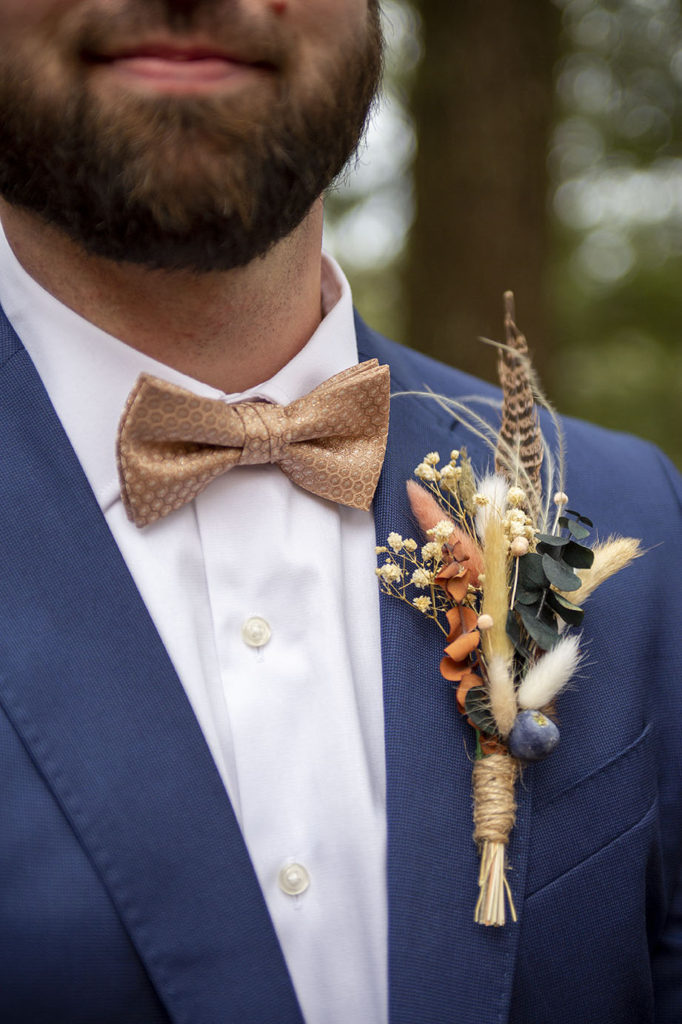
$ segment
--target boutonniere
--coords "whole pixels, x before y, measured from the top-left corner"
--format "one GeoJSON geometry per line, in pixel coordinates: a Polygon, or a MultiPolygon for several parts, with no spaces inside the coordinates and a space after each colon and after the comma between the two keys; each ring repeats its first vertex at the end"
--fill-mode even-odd
{"type": "Polygon", "coordinates": [[[479,890],[474,915],[478,924],[504,925],[507,905],[513,921],[516,915],[506,874],[506,848],[515,820],[515,784],[524,765],[548,757],[560,742],[555,710],[557,698],[574,675],[581,659],[580,636],[584,602],[598,585],[642,554],[639,541],[624,537],[592,542],[594,525],[586,515],[567,506],[562,426],[542,395],[530,362],[526,341],[514,323],[513,295],[505,294],[505,344],[498,344],[500,381],[503,394],[500,428],[496,431],[472,407],[438,396],[433,396],[488,445],[494,455],[494,471],[478,478],[463,447],[444,460],[435,452],[427,454],[406,486],[412,510],[424,536],[421,543],[393,532],[377,550],[383,561],[377,571],[381,589],[430,619],[443,634],[444,650],[439,673],[453,686],[456,706],[473,728],[475,740],[473,764],[473,837],[480,855],[479,890]],[[537,407],[546,408],[557,440],[550,446],[541,429],[537,407]]]}

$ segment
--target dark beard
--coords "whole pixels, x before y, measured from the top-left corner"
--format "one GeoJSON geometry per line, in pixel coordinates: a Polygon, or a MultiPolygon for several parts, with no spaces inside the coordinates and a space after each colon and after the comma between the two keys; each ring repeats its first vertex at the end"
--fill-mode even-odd
{"type": "Polygon", "coordinates": [[[128,97],[112,116],[86,88],[72,89],[66,103],[52,102],[35,89],[30,78],[0,66],[0,192],[9,203],[26,208],[63,231],[92,254],[154,268],[203,272],[240,267],[263,255],[302,221],[312,205],[339,173],[359,142],[381,73],[381,39],[377,5],[371,3],[367,32],[354,51],[339,55],[327,72],[323,88],[302,99],[282,89],[265,114],[235,117],[229,100],[169,97],[162,98],[128,97]]]}

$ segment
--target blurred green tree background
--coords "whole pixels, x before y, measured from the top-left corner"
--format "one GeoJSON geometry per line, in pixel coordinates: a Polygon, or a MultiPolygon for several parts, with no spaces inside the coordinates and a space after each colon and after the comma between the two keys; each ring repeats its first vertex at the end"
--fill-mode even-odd
{"type": "Polygon", "coordinates": [[[682,12],[680,0],[486,0],[383,0],[388,46],[385,96],[354,168],[328,198],[327,244],[350,276],[358,308],[372,325],[403,342],[487,379],[495,379],[495,357],[477,337],[501,337],[502,291],[515,290],[519,326],[525,331],[550,397],[561,411],[653,439],[682,467],[682,181],[682,12]]]}

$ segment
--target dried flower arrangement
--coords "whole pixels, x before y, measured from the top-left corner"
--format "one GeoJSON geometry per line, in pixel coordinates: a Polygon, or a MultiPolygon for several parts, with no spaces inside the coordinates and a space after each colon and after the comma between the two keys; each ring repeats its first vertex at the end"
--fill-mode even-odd
{"type": "Polygon", "coordinates": [[[545,758],[559,743],[559,730],[553,719],[555,700],[573,677],[580,662],[580,636],[569,631],[583,622],[582,604],[598,585],[642,554],[638,539],[614,538],[590,547],[584,543],[594,527],[588,518],[566,507],[562,426],[541,393],[530,363],[526,341],[515,325],[512,293],[505,293],[505,344],[499,344],[499,374],[503,394],[501,426],[498,432],[468,406],[434,395],[494,451],[495,471],[478,480],[465,449],[453,451],[444,466],[437,452],[428,453],[414,472],[420,483],[408,481],[407,489],[412,511],[424,535],[423,545],[392,532],[377,552],[384,560],[376,571],[383,592],[406,602],[435,623],[446,639],[440,674],[454,685],[457,707],[475,730],[476,752],[473,771],[474,837],[480,853],[479,891],[474,920],[485,925],[504,925],[507,904],[513,921],[517,919],[506,875],[506,848],[515,820],[515,783],[522,765],[545,758]],[[558,440],[552,451],[539,426],[537,406],[548,408],[558,440]]]}

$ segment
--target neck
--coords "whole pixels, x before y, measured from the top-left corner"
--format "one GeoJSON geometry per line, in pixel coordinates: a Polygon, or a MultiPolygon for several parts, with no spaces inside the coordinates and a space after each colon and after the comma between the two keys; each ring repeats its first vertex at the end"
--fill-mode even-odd
{"type": "Polygon", "coordinates": [[[89,254],[64,234],[32,214],[0,201],[0,215],[10,246],[27,272],[46,290],[93,324],[142,352],[190,376],[227,392],[240,392],[271,377],[301,350],[320,322],[320,298],[322,207],[318,201],[299,227],[266,254],[245,267],[225,272],[199,273],[151,270],[130,264],[117,263],[89,254]]]}

